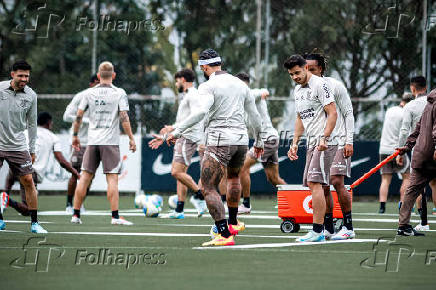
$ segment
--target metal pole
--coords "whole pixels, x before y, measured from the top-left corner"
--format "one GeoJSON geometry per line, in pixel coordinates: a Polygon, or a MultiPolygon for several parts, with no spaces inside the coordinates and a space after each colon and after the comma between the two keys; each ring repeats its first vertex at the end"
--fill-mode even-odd
{"type": "Polygon", "coordinates": [[[266,19],[265,24],[266,22],[265,31],[265,45],[264,66],[264,87],[268,89],[268,80],[269,60],[270,40],[270,27],[271,23],[270,12],[270,0],[267,0],[266,7],[266,19]]]}
{"type": "Polygon", "coordinates": [[[94,6],[93,13],[93,17],[96,22],[96,26],[94,31],[93,32],[93,39],[92,44],[93,42],[92,51],[92,70],[91,74],[95,74],[96,72],[96,60],[97,42],[97,38],[98,24],[97,26],[98,20],[98,15],[97,11],[98,7],[98,0],[94,0],[94,6]]]}
{"type": "Polygon", "coordinates": [[[257,12],[256,33],[256,54],[255,75],[255,87],[259,87],[260,83],[260,69],[261,49],[261,0],[257,0],[257,12]]]}
{"type": "Polygon", "coordinates": [[[427,53],[427,33],[426,29],[427,13],[427,0],[423,0],[423,10],[422,37],[422,75],[424,76],[426,75],[427,53]]]}

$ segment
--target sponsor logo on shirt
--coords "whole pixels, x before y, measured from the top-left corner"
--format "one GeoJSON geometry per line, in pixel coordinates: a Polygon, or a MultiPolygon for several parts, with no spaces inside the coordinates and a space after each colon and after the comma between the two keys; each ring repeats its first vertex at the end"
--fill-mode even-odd
{"type": "Polygon", "coordinates": [[[304,110],[300,112],[299,111],[300,119],[302,119],[303,120],[307,118],[311,118],[314,117],[315,113],[314,114],[315,110],[314,108],[311,108],[304,110]]]}

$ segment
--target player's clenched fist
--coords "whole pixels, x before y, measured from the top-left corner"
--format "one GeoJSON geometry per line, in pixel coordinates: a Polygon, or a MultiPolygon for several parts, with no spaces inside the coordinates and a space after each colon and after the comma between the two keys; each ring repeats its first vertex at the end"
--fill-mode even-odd
{"type": "Polygon", "coordinates": [[[294,161],[298,159],[298,154],[297,156],[298,149],[298,145],[292,145],[289,150],[288,152],[288,156],[291,161],[294,161]]]}

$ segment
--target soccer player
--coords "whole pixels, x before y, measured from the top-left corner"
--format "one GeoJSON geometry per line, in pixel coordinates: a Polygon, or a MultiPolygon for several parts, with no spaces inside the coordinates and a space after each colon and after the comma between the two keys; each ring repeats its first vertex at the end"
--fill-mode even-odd
{"type": "MultiPolygon", "coordinates": [[[[265,89],[251,89],[250,92],[255,101],[257,110],[261,117],[262,121],[262,127],[261,136],[264,140],[264,153],[260,159],[255,158],[254,147],[251,148],[247,154],[240,175],[242,188],[243,200],[242,204],[238,208],[238,214],[248,214],[251,212],[250,197],[250,189],[251,185],[250,174],[250,168],[259,161],[262,163],[267,179],[274,187],[279,184],[287,184],[279,175],[278,149],[279,145],[279,136],[277,131],[273,126],[268,111],[266,99],[269,95],[269,92],[265,89]]],[[[250,78],[248,74],[244,73],[238,73],[236,76],[247,84],[247,87],[250,82],[250,78]]]]}
{"type": "MultiPolygon", "coordinates": [[[[176,209],[169,214],[169,218],[176,219],[184,219],[184,203],[186,198],[188,186],[195,193],[190,200],[196,209],[200,218],[206,211],[206,203],[202,194],[199,186],[187,172],[188,168],[191,163],[191,159],[203,139],[203,124],[200,122],[182,134],[182,136],[175,142],[171,174],[177,181],[177,190],[178,200],[176,209]]],[[[195,78],[195,73],[190,69],[184,69],[175,73],[176,85],[180,93],[185,93],[180,103],[176,118],[176,122],[173,126],[168,126],[160,133],[166,133],[166,131],[170,131],[189,116],[198,107],[200,100],[198,91],[193,85],[195,78]]]]}
{"type": "Polygon", "coordinates": [[[200,107],[166,136],[157,137],[155,142],[160,142],[165,138],[169,144],[181,136],[185,131],[204,119],[205,115],[208,114],[206,129],[206,148],[202,162],[201,182],[204,189],[203,193],[210,213],[215,222],[218,233],[212,240],[203,244],[203,246],[225,246],[234,244],[234,235],[245,229],[245,225],[237,220],[238,205],[241,194],[240,173],[248,147],[248,136],[244,118],[246,112],[250,119],[256,138],[254,147],[255,155],[258,159],[263,152],[263,141],[259,136],[261,129],[260,117],[256,109],[255,102],[251,97],[248,86],[239,79],[221,70],[222,59],[214,49],[206,49],[199,55],[199,64],[207,81],[201,84],[198,89],[202,101],[200,107]],[[225,169],[227,169],[227,202],[229,214],[229,220],[225,220],[225,210],[219,194],[217,188],[224,175],[225,169]]]}
{"type": "MultiPolygon", "coordinates": [[[[400,130],[403,118],[403,107],[411,100],[411,96],[407,94],[404,94],[399,105],[389,108],[386,112],[384,120],[379,149],[380,161],[383,160],[395,152],[395,150],[398,146],[398,139],[400,134],[400,130]]],[[[380,204],[379,213],[381,214],[385,213],[385,206],[387,199],[389,187],[394,173],[400,173],[402,176],[402,184],[400,190],[400,199],[402,200],[409,181],[410,165],[410,161],[407,155],[405,155],[403,162],[399,164],[394,160],[393,160],[381,168],[380,172],[381,176],[381,183],[379,191],[379,198],[380,204]]]]}
{"type": "Polygon", "coordinates": [[[351,157],[353,153],[354,120],[352,103],[347,91],[343,83],[333,78],[324,76],[327,66],[326,58],[323,54],[314,52],[304,56],[308,65],[308,69],[312,74],[323,78],[329,85],[332,90],[336,105],[338,115],[335,128],[330,138],[336,138],[338,143],[338,149],[334,158],[330,171],[330,184],[333,185],[337,193],[344,219],[344,225],[338,233],[334,234],[333,215],[333,210],[334,204],[330,190],[330,186],[323,186],[326,202],[326,213],[324,219],[324,224],[325,228],[324,233],[326,239],[338,240],[351,239],[355,237],[352,222],[352,208],[351,195],[346,189],[344,183],[345,176],[350,177],[351,173],[351,157]]]}
{"type": "Polygon", "coordinates": [[[80,150],[80,140],[78,135],[85,109],[89,110],[88,144],[85,151],[83,158],[81,178],[75,192],[74,205],[74,210],[71,222],[81,224],[80,213],[80,209],[87,190],[101,161],[103,164],[103,173],[105,174],[108,185],[107,192],[107,197],[110,203],[112,214],[111,224],[118,225],[132,225],[132,223],[119,216],[118,208],[119,204],[118,177],[121,165],[119,148],[120,122],[123,129],[129,138],[129,148],[132,152],[136,152],[136,146],[132,132],[128,115],[129,106],[126,92],[121,88],[116,87],[111,83],[116,76],[112,63],[105,61],[100,64],[97,76],[100,80],[100,84],[83,92],[84,95],[79,105],[76,119],[73,126],[73,138],[72,145],[75,150],[80,150]]]}
{"type": "MultiPolygon", "coordinates": [[[[37,119],[37,94],[26,84],[29,82],[31,67],[25,60],[14,62],[12,68],[11,75],[12,79],[7,81],[0,82],[0,167],[2,167],[4,161],[7,161],[11,169],[19,178],[25,190],[26,200],[29,210],[31,218],[31,233],[48,233],[38,222],[37,215],[38,200],[37,199],[37,193],[32,176],[33,171],[32,164],[35,160],[35,150],[37,119]],[[26,138],[24,132],[28,128],[29,144],[26,144],[26,138]]],[[[0,211],[0,230],[4,230],[5,226],[2,213],[0,211]]]]}
{"type": "MultiPolygon", "coordinates": [[[[81,171],[82,162],[87,143],[87,139],[89,118],[89,112],[86,110],[82,119],[82,126],[80,127],[78,135],[80,140],[81,145],[79,151],[72,150],[71,162],[73,167],[79,172],[81,171]]],[[[83,96],[83,90],[74,96],[72,100],[66,108],[63,117],[63,121],[73,123],[76,117],[77,110],[83,96]]],[[[73,174],[69,180],[68,185],[67,196],[66,211],[69,215],[73,213],[73,200],[74,194],[77,184],[77,177],[73,174]]],[[[91,78],[89,82],[89,89],[99,84],[99,79],[95,73],[91,78]]],[[[81,210],[83,211],[83,205],[81,210]]]]}
{"type": "Polygon", "coordinates": [[[306,165],[304,170],[303,185],[309,187],[312,194],[313,214],[313,229],[304,236],[297,239],[296,242],[318,242],[325,241],[324,230],[324,218],[326,210],[326,200],[324,194],[323,185],[329,185],[330,181],[330,169],[337,150],[337,140],[330,137],[335,127],[337,117],[337,113],[333,94],[327,82],[322,78],[312,74],[308,69],[307,61],[300,55],[293,55],[284,62],[284,67],[287,69],[290,76],[297,84],[294,90],[296,112],[296,116],[294,136],[288,155],[291,161],[298,160],[298,142],[305,130],[307,140],[306,165]]]}
{"type": "Polygon", "coordinates": [[[427,97],[427,103],[423,112],[420,120],[417,124],[413,133],[407,138],[406,145],[399,148],[402,154],[413,149],[412,159],[410,183],[403,198],[403,203],[400,209],[399,220],[399,226],[396,235],[413,236],[424,234],[418,232],[409,225],[412,208],[417,197],[421,194],[425,187],[436,175],[436,90],[433,90],[427,97]]]}
{"type": "MultiPolygon", "coordinates": [[[[51,155],[53,154],[55,158],[63,168],[64,168],[77,178],[80,178],[78,171],[64,158],[59,138],[51,131],[53,122],[52,121],[52,116],[47,112],[42,112],[38,114],[37,123],[38,124],[37,131],[37,136],[35,149],[36,157],[33,165],[34,171],[32,176],[35,186],[43,181],[51,155]]],[[[25,216],[29,215],[29,212],[26,200],[24,187],[20,184],[21,198],[22,202],[18,202],[12,199],[8,194],[16,178],[13,171],[11,169],[7,178],[6,192],[2,193],[1,200],[3,209],[10,206],[20,213],[25,216]]]]}
{"type": "MultiPolygon", "coordinates": [[[[415,98],[404,106],[403,115],[403,119],[400,132],[400,136],[398,142],[398,147],[401,147],[405,145],[407,137],[413,132],[416,125],[420,119],[427,102],[427,90],[425,77],[421,76],[411,77],[410,88],[412,93],[415,98]]],[[[425,231],[430,229],[428,224],[427,215],[427,204],[424,191],[417,199],[417,206],[421,219],[421,223],[414,228],[419,231],[425,231]]],[[[433,194],[433,201],[436,202],[436,178],[429,183],[433,194]]],[[[399,163],[403,162],[403,156],[397,156],[397,162],[399,163]]]]}

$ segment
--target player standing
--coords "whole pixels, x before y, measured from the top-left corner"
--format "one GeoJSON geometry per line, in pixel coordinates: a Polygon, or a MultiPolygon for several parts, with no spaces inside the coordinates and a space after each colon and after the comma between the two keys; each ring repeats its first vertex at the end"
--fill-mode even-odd
{"type": "Polygon", "coordinates": [[[338,149],[334,158],[330,171],[330,184],[333,185],[337,193],[344,219],[344,225],[338,233],[334,234],[333,215],[333,210],[334,204],[330,190],[330,186],[323,186],[326,202],[326,213],[324,218],[325,234],[326,239],[338,240],[351,239],[355,237],[352,222],[352,208],[351,195],[346,189],[344,183],[345,176],[351,178],[351,157],[353,153],[354,118],[351,100],[343,83],[333,78],[324,76],[326,70],[327,64],[325,56],[319,53],[310,53],[305,56],[309,71],[313,74],[324,79],[332,90],[336,105],[338,115],[335,128],[330,137],[337,139],[338,145],[338,149]]]}
{"type": "Polygon", "coordinates": [[[78,135],[84,112],[87,108],[89,111],[88,143],[83,158],[81,178],[75,192],[74,205],[74,211],[71,222],[81,224],[80,213],[80,209],[87,190],[101,161],[103,164],[103,172],[106,176],[108,186],[107,191],[107,197],[110,203],[112,212],[112,219],[110,223],[120,225],[132,225],[132,223],[120,217],[118,211],[119,202],[118,177],[121,165],[119,147],[120,131],[119,127],[120,121],[124,131],[129,137],[129,148],[132,152],[136,152],[136,146],[130,125],[128,114],[129,106],[127,96],[124,89],[115,87],[112,82],[116,75],[112,63],[105,61],[100,64],[98,74],[100,84],[92,88],[86,90],[79,105],[76,119],[73,126],[73,138],[72,145],[75,150],[80,150],[80,140],[78,135]]]}
{"type": "MultiPolygon", "coordinates": [[[[87,143],[88,128],[89,118],[89,112],[86,110],[82,119],[82,124],[79,130],[78,136],[80,140],[80,150],[78,151],[73,149],[71,159],[72,166],[79,172],[81,171],[82,162],[87,143]]],[[[83,96],[83,90],[74,96],[72,100],[66,108],[63,117],[63,121],[73,123],[76,117],[77,110],[83,96]]],[[[73,174],[69,180],[68,185],[67,196],[66,211],[69,215],[73,213],[73,200],[74,194],[77,184],[77,177],[73,174]]],[[[91,77],[89,84],[89,89],[95,86],[100,83],[96,74],[91,77]]],[[[83,212],[83,205],[81,209],[83,212]]]]}
{"type": "Polygon", "coordinates": [[[200,53],[199,64],[207,80],[198,87],[202,105],[196,110],[184,121],[177,126],[174,131],[165,136],[155,139],[159,143],[163,137],[169,143],[180,137],[185,131],[204,119],[208,112],[208,120],[206,124],[206,148],[202,162],[201,182],[204,189],[203,193],[210,213],[215,222],[219,234],[212,240],[203,244],[203,246],[225,246],[234,244],[234,235],[245,229],[245,225],[237,220],[238,205],[241,194],[240,173],[248,147],[248,136],[244,118],[246,112],[252,123],[256,137],[255,144],[255,155],[259,158],[263,151],[263,141],[259,136],[261,129],[260,117],[256,109],[254,101],[251,97],[248,86],[239,79],[221,70],[222,59],[214,49],[207,49],[200,53]],[[229,214],[229,220],[225,220],[225,210],[217,189],[227,168],[227,202],[229,214]]]}
{"type": "Polygon", "coordinates": [[[313,214],[313,229],[306,235],[297,239],[296,242],[318,242],[325,241],[324,231],[324,219],[326,208],[326,202],[322,185],[329,185],[330,181],[330,169],[337,150],[337,140],[330,138],[336,123],[337,114],[334,97],[330,88],[326,81],[322,78],[314,75],[308,71],[308,66],[305,59],[300,55],[293,55],[285,61],[284,66],[287,69],[290,76],[297,84],[294,90],[296,113],[295,129],[293,141],[288,153],[290,160],[297,160],[298,145],[300,137],[306,131],[307,142],[306,165],[304,170],[303,185],[309,187],[312,194],[313,214]]]}
{"type": "MultiPolygon", "coordinates": [[[[243,202],[238,208],[238,214],[248,214],[251,212],[250,197],[250,189],[251,185],[250,174],[250,168],[259,161],[262,163],[267,179],[274,187],[279,184],[287,184],[279,175],[279,162],[278,158],[279,136],[277,130],[272,125],[268,110],[266,99],[269,93],[266,89],[251,89],[250,92],[255,101],[257,110],[261,117],[262,123],[261,137],[264,139],[264,153],[260,159],[255,158],[254,147],[251,147],[245,158],[244,164],[241,170],[241,181],[243,198],[243,202]]],[[[238,73],[236,76],[247,84],[248,87],[250,80],[249,74],[244,73],[238,73]]]]}
{"type": "MultiPolygon", "coordinates": [[[[36,233],[48,233],[38,222],[37,215],[37,210],[38,204],[37,193],[32,176],[33,171],[32,164],[35,159],[35,146],[37,131],[37,94],[26,84],[29,82],[31,67],[26,61],[18,61],[13,64],[11,74],[12,80],[0,82],[0,169],[6,159],[14,174],[18,176],[25,190],[26,200],[29,210],[31,218],[31,232],[36,233]],[[28,128],[29,144],[26,144],[26,138],[24,132],[28,128]]],[[[5,226],[2,213],[0,211],[0,230],[4,230],[5,226]]]]}

